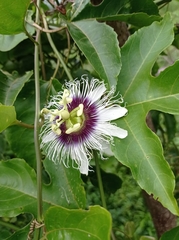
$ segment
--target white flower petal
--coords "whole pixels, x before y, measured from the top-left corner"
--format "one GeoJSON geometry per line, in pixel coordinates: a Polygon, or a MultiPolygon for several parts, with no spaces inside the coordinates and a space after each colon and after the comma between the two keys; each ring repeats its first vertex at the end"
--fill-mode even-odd
{"type": "Polygon", "coordinates": [[[100,129],[101,133],[103,133],[107,135],[117,137],[122,139],[126,137],[128,134],[129,133],[125,130],[109,123],[101,123],[103,124],[98,124],[98,128],[100,129]]]}
{"type": "Polygon", "coordinates": [[[99,116],[101,120],[105,121],[109,121],[117,119],[122,117],[129,111],[124,107],[123,107],[115,105],[116,106],[113,106],[109,108],[105,108],[101,110],[99,114],[101,115],[99,116]]]}
{"type": "Polygon", "coordinates": [[[79,167],[80,172],[83,174],[84,174],[88,175],[89,165],[89,158],[88,160],[87,155],[85,151],[82,146],[80,148],[80,146],[78,147],[74,147],[74,152],[71,152],[72,158],[73,159],[74,159],[79,167]]]}
{"type": "Polygon", "coordinates": [[[89,92],[88,97],[90,99],[91,103],[93,103],[100,99],[106,90],[106,88],[104,84],[102,84],[96,87],[96,88],[89,92]]]}
{"type": "Polygon", "coordinates": [[[112,151],[111,152],[111,148],[109,142],[105,141],[103,141],[101,140],[100,142],[102,146],[102,151],[105,155],[109,157],[109,156],[113,156],[114,155],[112,151]]]}
{"type": "Polygon", "coordinates": [[[88,159],[83,159],[83,162],[82,160],[81,165],[79,169],[82,175],[83,174],[88,175],[89,166],[88,161],[88,159]]]}

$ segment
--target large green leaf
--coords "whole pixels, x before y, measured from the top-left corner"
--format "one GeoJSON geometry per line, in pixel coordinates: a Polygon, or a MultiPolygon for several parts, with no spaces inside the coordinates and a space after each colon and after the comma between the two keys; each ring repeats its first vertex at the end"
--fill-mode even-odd
{"type": "Polygon", "coordinates": [[[13,105],[15,101],[17,96],[23,87],[24,85],[29,79],[32,76],[33,72],[31,71],[22,76],[18,76],[18,73],[10,74],[9,73],[0,71],[0,82],[1,86],[0,91],[0,101],[2,104],[9,105],[13,105]]]}
{"type": "Polygon", "coordinates": [[[1,105],[0,103],[0,132],[1,132],[7,128],[8,127],[12,125],[16,120],[16,114],[14,106],[9,106],[1,105]]]}
{"type": "Polygon", "coordinates": [[[0,161],[0,187],[1,191],[0,198],[0,216],[12,217],[25,212],[29,212],[36,215],[36,179],[36,175],[34,170],[30,168],[28,164],[24,160],[20,159],[13,159],[6,161],[0,161]]]}
{"type": "Polygon", "coordinates": [[[129,23],[140,27],[151,24],[153,21],[162,19],[159,17],[158,13],[158,9],[155,3],[151,0],[141,0],[137,3],[133,0],[128,1],[128,0],[117,1],[115,0],[104,0],[101,4],[97,6],[93,6],[89,0],[83,0],[85,1],[75,2],[74,7],[74,12],[72,16],[73,21],[88,19],[97,19],[101,21],[124,21],[129,23]]]}
{"type": "Polygon", "coordinates": [[[52,205],[57,205],[62,206],[68,208],[85,208],[86,204],[86,199],[82,181],[81,176],[79,170],[73,168],[71,163],[69,168],[65,167],[62,163],[56,164],[51,161],[51,160],[45,159],[44,164],[45,169],[49,175],[51,180],[49,184],[48,185],[44,185],[43,190],[43,194],[45,201],[46,201],[52,205]]]}
{"type": "Polygon", "coordinates": [[[72,19],[79,15],[80,12],[81,14],[81,12],[89,2],[89,0],[78,0],[74,2],[73,7],[71,14],[71,19],[72,19]]]}
{"type": "Polygon", "coordinates": [[[28,236],[28,234],[30,230],[30,224],[27,225],[16,232],[12,235],[9,237],[5,239],[8,240],[18,240],[16,239],[20,240],[24,240],[29,238],[27,238],[28,236]]]}
{"type": "Polygon", "coordinates": [[[178,240],[179,238],[179,227],[178,227],[171,229],[171,230],[164,233],[160,239],[161,240],[170,240],[168,239],[174,240],[178,240]]]}
{"type": "MultiPolygon", "coordinates": [[[[15,47],[18,44],[25,39],[29,38],[28,37],[26,33],[18,33],[20,34],[10,35],[5,35],[0,34],[0,51],[8,51],[15,47]]],[[[35,28],[30,25],[31,24],[26,24],[26,31],[31,35],[33,35],[35,31],[35,28]]],[[[26,15],[26,18],[28,22],[31,22],[32,20],[33,11],[28,11],[26,15]]]]}
{"type": "Polygon", "coordinates": [[[84,54],[99,75],[101,79],[102,79],[111,86],[116,85],[117,81],[117,77],[120,71],[121,66],[120,55],[120,50],[118,46],[117,36],[115,32],[114,32],[112,28],[103,23],[99,23],[94,20],[83,20],[85,21],[80,21],[69,23],[68,26],[69,31],[72,37],[80,49],[84,54]]]}
{"type": "Polygon", "coordinates": [[[8,0],[1,0],[0,3],[1,14],[0,15],[0,34],[11,35],[19,33],[24,31],[24,19],[26,11],[30,3],[30,0],[22,0],[24,1],[18,0],[14,1],[8,0]]]}
{"type": "Polygon", "coordinates": [[[124,6],[126,2],[126,0],[117,1],[113,0],[104,0],[100,5],[96,6],[92,5],[91,1],[89,0],[76,0],[73,6],[73,10],[72,19],[77,20],[96,18],[101,17],[105,17],[111,15],[117,15],[117,14],[124,6]]]}
{"type": "Polygon", "coordinates": [[[139,27],[147,26],[154,22],[154,21],[158,21],[161,20],[161,17],[157,15],[149,15],[146,13],[140,12],[138,13],[124,14],[108,16],[103,18],[100,18],[101,21],[120,21],[127,22],[129,24],[139,27]]]}
{"type": "Polygon", "coordinates": [[[153,0],[138,0],[136,5],[136,1],[134,0],[130,0],[131,8],[131,12],[144,12],[151,15],[151,14],[155,14],[158,15],[158,7],[154,2],[153,0]]]}
{"type": "Polygon", "coordinates": [[[138,0],[138,3],[136,4],[135,0],[123,0],[119,1],[113,0],[103,0],[102,3],[96,6],[93,5],[90,0],[85,0],[81,1],[81,0],[74,4],[74,10],[75,14],[71,16],[76,17],[74,20],[97,18],[98,19],[125,13],[125,14],[141,12],[146,13],[152,15],[158,15],[158,9],[157,5],[152,1],[154,0],[138,0]]]}
{"type": "Polygon", "coordinates": [[[53,239],[58,239],[73,240],[71,239],[86,240],[90,239],[93,240],[110,240],[111,221],[111,217],[109,212],[99,206],[94,206],[89,208],[89,210],[71,210],[60,207],[53,207],[48,210],[45,216],[46,235],[46,239],[50,240],[53,239]]]}
{"type": "Polygon", "coordinates": [[[146,190],[149,194],[153,194],[154,198],[157,199],[174,214],[178,215],[179,213],[178,207],[175,199],[173,195],[175,184],[174,176],[168,164],[164,158],[161,143],[158,138],[146,125],[146,118],[147,114],[151,109],[155,109],[166,112],[175,114],[179,114],[179,73],[177,69],[179,68],[179,62],[167,69],[157,77],[151,76],[151,69],[160,52],[172,43],[173,39],[173,25],[169,15],[167,15],[161,23],[155,22],[151,26],[141,29],[129,38],[122,50],[122,67],[117,87],[117,90],[121,92],[127,104],[128,111],[128,115],[124,118],[117,121],[118,125],[128,130],[128,136],[120,142],[116,138],[115,145],[118,146],[112,148],[117,159],[130,168],[134,177],[142,188],[146,190]]]}
{"type": "Polygon", "coordinates": [[[1,33],[0,38],[0,51],[8,51],[15,47],[17,44],[24,40],[28,38],[26,34],[24,33],[18,33],[20,34],[12,35],[2,35],[1,33]]]}
{"type": "MultiPolygon", "coordinates": [[[[6,160],[8,161],[0,161],[0,187],[1,191],[0,198],[0,216],[4,216],[11,217],[25,212],[32,213],[36,218],[37,208],[37,201],[36,178],[36,173],[24,160],[15,158],[17,159],[6,160]]],[[[84,190],[82,186],[82,181],[80,177],[80,173],[75,169],[67,169],[63,164],[55,165],[52,161],[46,160],[44,165],[49,174],[50,179],[50,183],[47,185],[44,184],[42,189],[43,193],[43,207],[44,211],[50,206],[61,206],[71,208],[85,208],[85,197],[84,190]]]]}
{"type": "MultiPolygon", "coordinates": [[[[34,147],[34,133],[33,129],[26,128],[18,126],[12,126],[5,131],[6,137],[11,147],[11,148],[16,155],[17,157],[25,159],[29,164],[31,166],[34,168],[36,167],[36,162],[35,158],[36,158],[34,147]]],[[[34,81],[29,81],[31,82],[27,82],[19,94],[14,104],[16,109],[17,114],[17,118],[18,120],[26,123],[32,125],[34,124],[35,102],[34,81]]],[[[48,85],[42,83],[41,90],[41,107],[43,107],[45,103],[46,97],[47,92],[46,92],[48,85]]]]}

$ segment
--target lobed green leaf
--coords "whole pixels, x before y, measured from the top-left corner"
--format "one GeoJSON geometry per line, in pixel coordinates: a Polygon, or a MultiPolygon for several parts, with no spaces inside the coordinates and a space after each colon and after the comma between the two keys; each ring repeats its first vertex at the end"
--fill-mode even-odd
{"type": "Polygon", "coordinates": [[[175,179],[170,167],[164,158],[161,143],[157,136],[146,126],[146,116],[151,109],[154,109],[174,114],[179,114],[178,106],[179,102],[179,74],[177,70],[179,66],[179,62],[177,62],[172,66],[167,69],[157,77],[151,76],[151,69],[159,53],[172,43],[173,39],[173,24],[168,14],[161,23],[155,22],[151,26],[141,29],[129,38],[121,52],[122,56],[122,66],[117,87],[117,90],[121,92],[126,102],[129,113],[126,117],[116,122],[121,127],[128,130],[128,137],[123,140],[119,143],[119,140],[115,139],[115,145],[120,144],[120,147],[112,148],[117,159],[130,168],[134,177],[137,181],[141,188],[145,189],[149,194],[153,194],[154,198],[157,199],[167,208],[173,213],[177,215],[179,214],[177,203],[173,195],[175,184],[175,179]]]}

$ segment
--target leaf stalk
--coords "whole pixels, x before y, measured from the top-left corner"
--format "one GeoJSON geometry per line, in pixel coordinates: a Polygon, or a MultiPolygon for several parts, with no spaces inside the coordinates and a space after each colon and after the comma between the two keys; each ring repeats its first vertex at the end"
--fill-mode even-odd
{"type": "Polygon", "coordinates": [[[18,120],[17,119],[14,123],[14,125],[16,125],[24,127],[30,129],[34,129],[34,126],[30,124],[28,124],[18,120]]]}

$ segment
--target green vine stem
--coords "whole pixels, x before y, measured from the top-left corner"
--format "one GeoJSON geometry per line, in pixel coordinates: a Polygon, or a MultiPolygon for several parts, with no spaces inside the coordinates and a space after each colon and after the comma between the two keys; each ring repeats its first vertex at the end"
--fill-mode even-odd
{"type": "Polygon", "coordinates": [[[41,37],[39,39],[39,51],[41,66],[42,76],[43,80],[47,80],[46,77],[45,64],[44,60],[45,62],[43,51],[42,50],[41,37]]]}
{"type": "Polygon", "coordinates": [[[52,76],[49,81],[48,88],[47,86],[47,91],[46,100],[48,101],[50,94],[50,92],[52,84],[53,79],[55,79],[56,74],[57,74],[60,62],[58,58],[57,60],[56,67],[54,72],[52,76]]]}
{"type": "Polygon", "coordinates": [[[102,205],[106,210],[107,208],[105,197],[103,185],[101,176],[101,172],[99,164],[98,157],[96,152],[95,150],[94,154],[96,169],[96,171],[98,183],[100,194],[102,205]]]}
{"type": "MultiPolygon", "coordinates": [[[[99,161],[96,151],[94,153],[94,157],[96,169],[96,171],[98,183],[100,194],[102,204],[102,208],[103,206],[106,210],[107,208],[105,196],[103,185],[101,174],[100,165],[99,166],[99,161]]],[[[111,238],[112,240],[116,240],[116,239],[112,230],[111,231],[111,238]]]]}
{"type": "MultiPolygon", "coordinates": [[[[42,203],[42,173],[41,156],[39,138],[39,128],[40,108],[40,90],[39,71],[39,51],[40,35],[40,31],[38,28],[36,31],[36,39],[37,44],[35,44],[34,55],[34,65],[35,85],[35,109],[34,128],[34,139],[36,156],[37,184],[37,221],[41,224],[43,220],[42,203]]],[[[38,24],[40,21],[40,12],[39,12],[41,0],[37,0],[36,5],[36,23],[38,24]]],[[[41,229],[39,228],[35,230],[35,235],[34,239],[36,240],[40,239],[40,233],[41,229]]]]}
{"type": "MultiPolygon", "coordinates": [[[[50,44],[54,52],[61,63],[70,81],[74,80],[73,79],[70,72],[69,71],[64,61],[62,56],[61,55],[58,51],[51,37],[50,33],[46,32],[47,37],[50,44]]],[[[48,27],[45,14],[43,12],[42,14],[43,22],[45,30],[49,30],[48,27]]]]}

